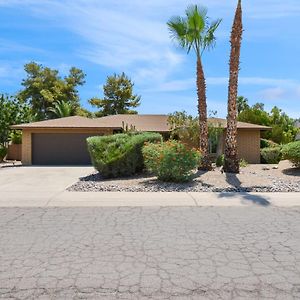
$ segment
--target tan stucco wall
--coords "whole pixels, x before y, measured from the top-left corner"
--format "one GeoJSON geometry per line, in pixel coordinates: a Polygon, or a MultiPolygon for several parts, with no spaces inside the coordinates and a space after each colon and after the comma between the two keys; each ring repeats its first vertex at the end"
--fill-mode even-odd
{"type": "MultiPolygon", "coordinates": [[[[244,159],[249,163],[255,164],[259,164],[260,162],[260,130],[255,130],[243,129],[245,130],[240,129],[239,131],[238,129],[238,153],[239,159],[243,158],[244,159]]],[[[221,143],[221,150],[223,154],[224,152],[225,137],[226,133],[224,132],[221,143]]]]}
{"type": "Polygon", "coordinates": [[[31,165],[32,160],[31,156],[32,151],[31,150],[31,132],[26,130],[23,130],[22,137],[22,164],[25,165],[31,165]]]}
{"type": "Polygon", "coordinates": [[[238,152],[239,158],[244,158],[248,163],[259,164],[260,162],[260,131],[258,130],[240,130],[238,133],[238,152]]]}
{"type": "Polygon", "coordinates": [[[25,165],[31,165],[32,163],[32,134],[35,133],[83,133],[94,134],[96,135],[101,134],[108,135],[113,133],[113,130],[109,128],[95,129],[75,129],[71,128],[73,129],[23,129],[22,140],[22,164],[25,165]]]}

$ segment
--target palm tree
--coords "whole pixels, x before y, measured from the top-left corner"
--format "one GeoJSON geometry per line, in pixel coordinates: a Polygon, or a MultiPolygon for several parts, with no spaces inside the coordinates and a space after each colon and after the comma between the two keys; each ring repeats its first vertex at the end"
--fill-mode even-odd
{"type": "Polygon", "coordinates": [[[238,3],[235,15],[231,36],[231,44],[230,67],[230,73],[228,93],[228,107],[227,126],[225,144],[225,154],[224,171],[232,173],[239,173],[239,166],[237,140],[237,103],[238,85],[238,81],[240,58],[240,53],[242,37],[243,28],[242,23],[242,11],[241,0],[238,0],[238,3]]]}
{"type": "Polygon", "coordinates": [[[247,109],[249,109],[250,108],[248,103],[248,99],[242,96],[238,96],[237,99],[237,113],[239,114],[247,109]]]}
{"type": "Polygon", "coordinates": [[[222,20],[219,19],[210,23],[207,14],[207,9],[196,5],[192,5],[187,8],[184,17],[176,16],[171,18],[167,24],[171,34],[171,38],[177,42],[181,48],[185,49],[189,54],[192,48],[196,54],[197,62],[197,76],[196,83],[197,87],[198,105],[200,132],[200,150],[203,156],[202,162],[200,168],[204,170],[211,170],[211,162],[209,156],[208,131],[207,118],[206,87],[205,76],[201,58],[204,51],[211,49],[215,46],[216,41],[215,32],[222,20]]]}
{"type": "Polygon", "coordinates": [[[48,108],[48,112],[49,111],[53,113],[55,117],[60,118],[67,117],[75,115],[75,114],[77,107],[77,106],[72,103],[64,101],[56,101],[55,103],[54,101],[53,107],[48,108]]]}

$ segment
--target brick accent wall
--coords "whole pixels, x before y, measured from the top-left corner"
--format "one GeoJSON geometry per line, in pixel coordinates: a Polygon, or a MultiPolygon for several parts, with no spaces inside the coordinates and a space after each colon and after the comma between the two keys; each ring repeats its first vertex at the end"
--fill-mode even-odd
{"type": "Polygon", "coordinates": [[[79,129],[75,128],[65,129],[54,129],[48,128],[50,129],[23,129],[22,138],[22,164],[25,165],[31,165],[32,163],[32,133],[81,133],[96,134],[94,135],[101,134],[108,135],[113,133],[113,130],[109,128],[96,129],[90,128],[92,129],[79,129]]]}

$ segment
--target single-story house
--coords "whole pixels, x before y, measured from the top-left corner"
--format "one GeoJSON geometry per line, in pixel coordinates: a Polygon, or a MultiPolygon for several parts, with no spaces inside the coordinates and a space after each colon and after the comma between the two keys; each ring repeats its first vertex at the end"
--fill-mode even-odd
{"type": "MultiPolygon", "coordinates": [[[[25,165],[81,165],[90,164],[90,159],[86,143],[86,138],[90,136],[103,135],[107,135],[122,132],[125,127],[133,128],[138,131],[147,132],[158,132],[164,135],[170,135],[170,128],[167,115],[113,115],[105,117],[93,119],[77,116],[42,121],[11,126],[14,129],[19,129],[23,131],[22,140],[22,163],[25,165]]],[[[250,163],[260,163],[260,135],[261,131],[268,130],[268,127],[240,122],[238,122],[238,149],[240,158],[243,158],[250,163]]],[[[220,148],[224,149],[224,141],[226,126],[226,119],[211,118],[208,122],[215,122],[224,129],[223,135],[220,140],[220,148]]]]}

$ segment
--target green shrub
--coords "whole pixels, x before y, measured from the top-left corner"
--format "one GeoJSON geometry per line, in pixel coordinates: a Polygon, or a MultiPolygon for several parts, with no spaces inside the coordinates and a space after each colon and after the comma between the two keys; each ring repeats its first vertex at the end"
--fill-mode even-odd
{"type": "Polygon", "coordinates": [[[107,136],[101,136],[91,137],[87,139],[88,149],[94,166],[104,178],[112,178],[132,175],[143,170],[144,166],[142,151],[143,145],[147,142],[162,142],[162,136],[157,133],[129,133],[127,134],[118,134],[107,136]]]}
{"type": "Polygon", "coordinates": [[[0,161],[1,163],[7,154],[7,148],[3,146],[0,145],[0,161]]]}
{"type": "Polygon", "coordinates": [[[241,168],[244,168],[248,166],[248,162],[243,158],[241,160],[240,158],[239,165],[241,168]]]}
{"type": "Polygon", "coordinates": [[[223,166],[224,165],[224,161],[225,159],[224,154],[222,154],[218,156],[216,160],[216,166],[219,167],[223,166]]]}
{"type": "Polygon", "coordinates": [[[281,151],[281,147],[270,147],[272,148],[267,148],[261,149],[260,154],[261,152],[261,161],[262,163],[273,164],[278,164],[280,161],[282,157],[281,151]]]}
{"type": "Polygon", "coordinates": [[[286,159],[290,160],[294,165],[295,167],[300,168],[300,141],[295,141],[297,142],[294,142],[284,145],[282,151],[283,158],[286,159]]]}
{"type": "Polygon", "coordinates": [[[260,148],[262,149],[270,147],[269,142],[268,140],[264,139],[260,139],[260,148]]]}
{"type": "Polygon", "coordinates": [[[262,149],[272,147],[277,147],[280,145],[276,143],[271,140],[264,139],[260,139],[260,148],[262,149]]]}
{"type": "MultiPolygon", "coordinates": [[[[224,166],[225,156],[224,154],[220,155],[219,155],[216,160],[216,166],[219,167],[224,166]]],[[[240,159],[239,164],[240,167],[245,167],[249,164],[248,163],[245,159],[241,158],[243,159],[240,159]]]]}
{"type": "Polygon", "coordinates": [[[193,149],[188,149],[184,144],[174,140],[169,141],[157,144],[148,144],[143,147],[143,153],[145,165],[148,171],[153,174],[157,176],[159,180],[170,182],[185,182],[190,180],[192,175],[192,171],[197,168],[200,162],[200,153],[193,149]]]}

